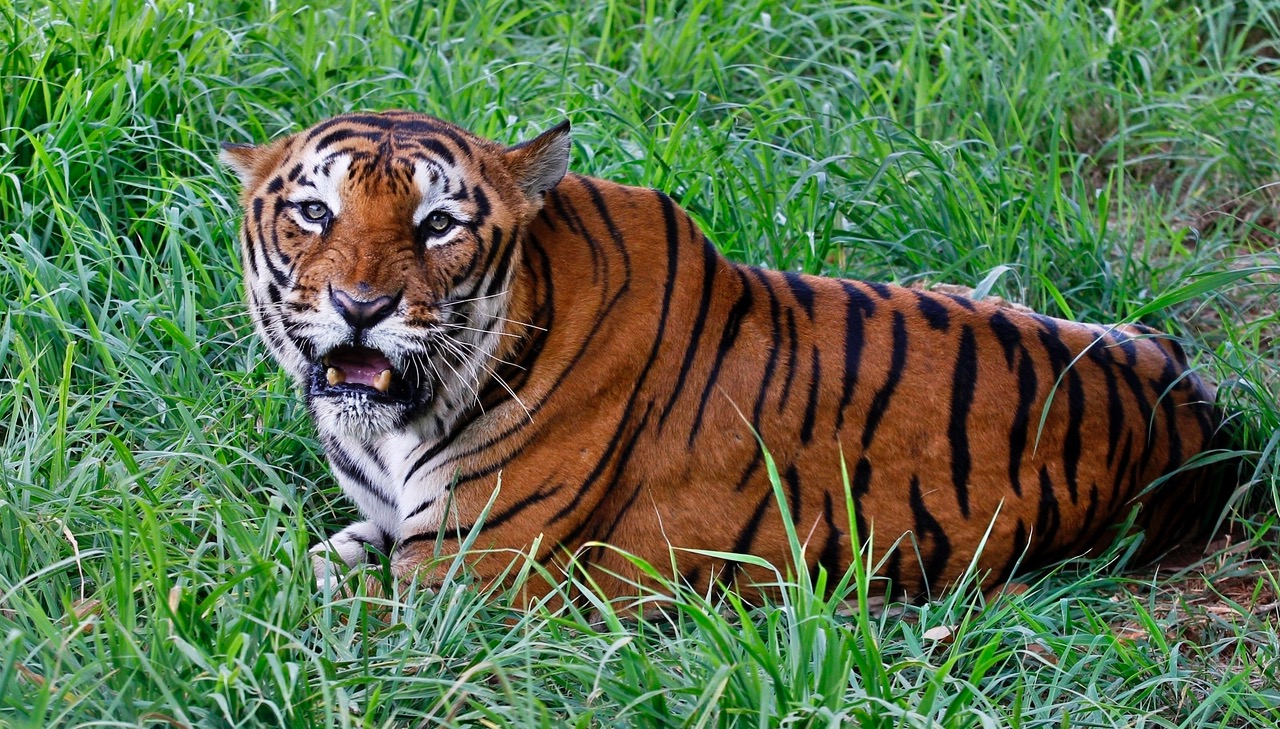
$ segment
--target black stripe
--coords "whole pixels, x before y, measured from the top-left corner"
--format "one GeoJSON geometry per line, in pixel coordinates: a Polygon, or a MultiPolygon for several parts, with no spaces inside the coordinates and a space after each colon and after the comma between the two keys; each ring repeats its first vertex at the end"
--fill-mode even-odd
{"type": "Polygon", "coordinates": [[[884,284],[872,282],[860,282],[861,284],[866,286],[876,293],[881,299],[887,300],[892,297],[892,291],[890,287],[884,284]]]}
{"type": "Polygon", "coordinates": [[[334,469],[346,477],[371,495],[379,502],[394,509],[397,505],[396,500],[379,488],[350,456],[336,443],[328,442],[325,449],[327,454],[334,469]]]}
{"type": "Polygon", "coordinates": [[[475,217],[472,223],[481,224],[486,220],[490,214],[492,210],[491,204],[487,195],[482,187],[477,185],[473,189],[474,203],[476,207],[475,217]]]}
{"type": "Polygon", "coordinates": [[[452,166],[456,164],[456,159],[452,151],[447,146],[437,139],[427,138],[417,140],[419,145],[423,150],[436,156],[446,164],[452,166]]]}
{"type": "Polygon", "coordinates": [[[952,479],[962,516],[967,519],[969,515],[968,483],[971,467],[971,459],[967,429],[967,418],[973,402],[978,374],[976,344],[973,329],[967,325],[962,328],[952,386],[952,396],[948,434],[951,452],[952,479]]]}
{"type": "Polygon", "coordinates": [[[359,138],[371,141],[377,141],[381,135],[375,133],[363,132],[348,128],[342,128],[334,131],[319,139],[316,144],[314,150],[318,154],[328,147],[352,138],[359,138]]]}
{"type": "Polygon", "coordinates": [[[895,311],[893,315],[893,346],[888,374],[884,385],[875,393],[869,409],[866,423],[863,430],[862,444],[864,451],[868,448],[888,407],[903,373],[907,356],[908,341],[905,318],[901,312],[895,311]]]}
{"type": "Polygon", "coordinates": [[[1154,451],[1151,447],[1152,440],[1154,436],[1152,417],[1152,408],[1147,399],[1144,385],[1131,366],[1120,366],[1119,372],[1139,410],[1138,427],[1142,435],[1140,440],[1141,446],[1139,462],[1134,465],[1136,471],[1145,473],[1150,459],[1154,451]]]}
{"type": "MultiPolygon", "coordinates": [[[[629,289],[629,283],[631,279],[631,262],[630,255],[623,236],[617,227],[610,212],[610,206],[590,178],[580,177],[575,177],[588,192],[595,208],[610,234],[616,250],[622,261],[624,272],[624,280],[619,290],[618,296],[629,289]]],[[[663,200],[664,216],[666,215],[671,204],[670,198],[658,193],[663,200]]],[[[674,223],[669,221],[667,226],[668,234],[672,231],[674,223]]]]}
{"type": "MultiPolygon", "coordinates": [[[[257,242],[263,246],[261,258],[262,264],[266,268],[277,285],[283,286],[288,284],[288,276],[273,263],[266,249],[268,238],[266,234],[264,210],[264,201],[260,198],[254,200],[252,206],[252,215],[257,232],[257,242]]],[[[277,250],[280,248],[277,243],[277,250]]]]}
{"type": "Polygon", "coordinates": [[[1082,453],[1082,441],[1081,430],[1085,407],[1085,397],[1081,379],[1074,368],[1068,375],[1068,393],[1069,415],[1068,426],[1064,442],[1064,468],[1069,494],[1073,505],[1078,499],[1078,469],[1082,453]]]}
{"type": "Polygon", "coordinates": [[[1036,317],[1048,329],[1039,333],[1040,340],[1049,358],[1054,373],[1055,381],[1066,371],[1068,411],[1068,421],[1063,443],[1063,465],[1070,499],[1073,504],[1078,502],[1078,468],[1082,449],[1081,428],[1085,405],[1083,389],[1080,376],[1074,367],[1067,369],[1071,362],[1071,352],[1058,336],[1058,325],[1047,317],[1036,317]]]}
{"type": "Polygon", "coordinates": [[[525,249],[524,259],[526,267],[531,271],[539,264],[544,271],[542,279],[533,278],[534,288],[530,295],[536,304],[530,316],[532,326],[528,327],[510,358],[511,364],[501,364],[499,375],[516,391],[521,390],[533,371],[546,345],[554,316],[553,305],[554,288],[549,271],[549,261],[541,244],[527,233],[521,249],[525,249]]]}
{"type": "Polygon", "coordinates": [[[548,195],[548,199],[551,204],[544,207],[542,212],[553,231],[556,227],[554,223],[557,217],[566,224],[570,231],[578,235],[582,235],[582,231],[571,216],[565,205],[565,200],[558,189],[552,189],[548,195]],[[549,214],[554,210],[556,217],[549,214]]]}
{"type": "Polygon", "coordinates": [[[436,496],[431,496],[420,503],[406,515],[402,518],[402,522],[410,520],[417,516],[439,500],[436,496]]]}
{"type": "Polygon", "coordinates": [[[510,236],[496,268],[482,296],[486,299],[495,297],[509,286],[509,274],[518,250],[514,236],[510,236]]]}
{"type": "Polygon", "coordinates": [[[901,571],[902,554],[905,545],[900,542],[887,557],[883,573],[887,586],[886,592],[891,595],[900,595],[907,599],[915,599],[916,595],[909,594],[902,580],[901,571]]]}
{"type": "MultiPolygon", "coordinates": [[[[467,183],[465,179],[457,180],[458,187],[456,191],[447,191],[451,186],[451,181],[445,177],[446,188],[447,192],[446,197],[459,202],[467,201],[470,197],[472,188],[467,183]]],[[[477,185],[475,189],[482,195],[481,186],[477,185]]],[[[485,202],[487,207],[487,196],[485,202]]]]}
{"type": "Polygon", "coordinates": [[[950,324],[950,319],[948,310],[942,303],[932,296],[918,291],[913,291],[917,299],[919,311],[931,328],[941,331],[948,331],[950,324]]]}
{"type": "Polygon", "coordinates": [[[824,519],[828,531],[817,564],[826,570],[827,574],[833,578],[841,576],[844,570],[840,541],[844,533],[835,523],[833,500],[830,492],[824,492],[824,519]]]}
{"type": "Polygon", "coordinates": [[[1048,471],[1047,466],[1041,465],[1040,480],[1041,492],[1035,528],[1036,538],[1041,541],[1036,550],[1036,567],[1045,563],[1044,558],[1053,552],[1052,547],[1057,538],[1061,522],[1061,517],[1058,503],[1048,471]]]}
{"type": "MultiPolygon", "coordinates": [[[[436,124],[434,125],[421,125],[426,133],[436,134],[447,138],[455,144],[458,148],[459,152],[465,156],[472,156],[472,151],[471,146],[466,137],[449,125],[445,124],[436,124]]],[[[408,128],[418,131],[414,124],[408,124],[408,128]]],[[[483,174],[487,175],[487,170],[482,164],[481,169],[483,174]]],[[[407,125],[397,124],[397,128],[407,125]]]]}
{"type": "Polygon", "coordinates": [[[321,123],[312,128],[307,134],[306,141],[311,141],[328,130],[341,125],[350,124],[370,126],[381,129],[389,129],[394,122],[378,115],[353,113],[332,118],[321,123]]]}
{"type": "Polygon", "coordinates": [[[923,562],[923,576],[927,587],[932,590],[941,587],[940,582],[949,562],[952,549],[944,528],[928,510],[925,504],[918,476],[913,475],[910,484],[910,506],[914,520],[914,532],[922,554],[923,562]],[[925,553],[927,539],[932,543],[932,549],[925,553]]]}
{"type": "Polygon", "coordinates": [[[1182,452],[1181,435],[1178,428],[1176,408],[1173,393],[1173,387],[1178,378],[1175,362],[1171,359],[1166,359],[1164,368],[1159,378],[1152,384],[1158,394],[1159,402],[1165,416],[1167,426],[1169,453],[1169,457],[1165,467],[1163,473],[1169,473],[1176,469],[1182,462],[1182,452]]]}
{"type": "MultiPolygon", "coordinates": [[[[570,230],[579,236],[586,245],[591,257],[592,275],[592,283],[595,287],[603,280],[607,281],[609,270],[609,262],[600,243],[590,232],[586,223],[570,198],[560,195],[557,191],[556,198],[558,202],[557,210],[562,216],[570,230]]],[[[601,290],[601,298],[605,297],[607,293],[601,290]]]]}
{"type": "Polygon", "coordinates": [[[784,473],[783,477],[788,487],[789,507],[790,513],[793,523],[798,522],[802,503],[802,493],[799,474],[796,465],[790,464],[784,473]]]}
{"type": "Polygon", "coordinates": [[[841,281],[841,285],[847,297],[846,306],[846,324],[844,354],[844,372],[841,398],[836,417],[835,429],[838,433],[843,427],[845,407],[850,403],[853,392],[860,376],[861,359],[865,341],[865,320],[875,313],[875,303],[852,282],[841,281]]]}
{"type": "Polygon", "coordinates": [[[736,538],[731,551],[737,554],[751,554],[750,550],[772,495],[772,489],[766,489],[764,495],[746,524],[736,538]]]}
{"type": "Polygon", "coordinates": [[[742,321],[752,307],[753,299],[748,279],[740,267],[734,267],[734,272],[738,275],[741,287],[740,293],[732,308],[728,313],[723,327],[714,363],[701,396],[697,413],[686,444],[691,447],[700,430],[706,407],[719,376],[724,360],[736,341],[742,321]]]}
{"type": "Polygon", "coordinates": [[[855,466],[851,484],[850,492],[854,502],[855,515],[855,525],[858,535],[858,539],[865,543],[871,538],[861,504],[861,498],[869,492],[869,487],[872,476],[872,469],[869,459],[863,454],[855,466]]]}
{"type": "Polygon", "coordinates": [[[1021,341],[1020,329],[999,311],[991,315],[989,322],[994,334],[1004,350],[1007,366],[1010,370],[1014,369],[1016,349],[1021,341]]]}
{"type": "Polygon", "coordinates": [[[1017,380],[1018,388],[1018,399],[1010,432],[1010,441],[1009,476],[1012,488],[1018,496],[1023,495],[1020,480],[1021,464],[1028,437],[1028,428],[1030,424],[1030,409],[1036,397],[1038,384],[1035,367],[1028,352],[1022,348],[1017,380]]]}
{"type": "MultiPolygon", "coordinates": [[[[286,266],[292,266],[292,257],[284,252],[280,242],[278,221],[287,209],[292,205],[282,198],[277,198],[274,202],[273,209],[272,224],[270,230],[270,240],[272,248],[286,266]]],[[[269,260],[269,256],[263,257],[269,260]]]]}
{"type": "Polygon", "coordinates": [[[1014,573],[1019,562],[1028,546],[1028,538],[1023,521],[1019,518],[1016,524],[1015,533],[1006,561],[990,583],[993,586],[999,586],[1007,583],[1014,573]]]}
{"type": "Polygon", "coordinates": [[[812,320],[814,315],[814,292],[802,275],[794,272],[787,271],[782,274],[794,297],[805,311],[808,318],[812,320]]]}
{"type": "Polygon", "coordinates": [[[1132,455],[1133,433],[1128,431],[1125,440],[1125,444],[1120,454],[1120,459],[1116,468],[1111,493],[1111,512],[1113,516],[1121,507],[1126,499],[1121,498],[1120,489],[1121,483],[1130,467],[1132,455]]]}
{"type": "Polygon", "coordinates": [[[1125,426],[1124,409],[1119,393],[1117,379],[1113,369],[1113,363],[1104,340],[1090,346],[1088,351],[1090,359],[1099,367],[1103,374],[1107,391],[1108,435],[1108,444],[1106,462],[1108,469],[1113,465],[1121,434],[1125,426]]]}
{"type": "Polygon", "coordinates": [[[786,316],[788,335],[788,346],[787,373],[782,392],[778,404],[778,414],[783,412],[789,399],[797,367],[798,342],[794,309],[788,308],[786,316]]]}
{"type": "MultiPolygon", "coordinates": [[[[610,544],[614,533],[641,493],[645,490],[643,482],[637,482],[633,488],[628,498],[614,514],[607,528],[601,530],[598,522],[593,518],[584,519],[560,541],[567,544],[575,544],[583,529],[589,526],[596,530],[597,536],[589,541],[597,541],[610,544]]],[[[646,408],[644,415],[633,431],[627,443],[621,450],[609,484],[604,489],[605,493],[616,494],[620,489],[620,480],[630,460],[639,439],[646,431],[653,406],[652,401],[646,408]]]]}
{"type": "MultiPolygon", "coordinates": [[[[453,437],[447,437],[440,440],[424,451],[422,455],[418,457],[406,472],[403,483],[407,486],[419,470],[446,448],[453,442],[453,437]]],[[[464,429],[462,428],[454,428],[454,437],[464,429]]]]}
{"type": "MultiPolygon", "coordinates": [[[[479,293],[480,286],[494,269],[495,264],[499,259],[500,254],[505,256],[504,249],[510,248],[514,251],[514,245],[510,245],[502,229],[495,225],[488,247],[484,261],[479,270],[479,278],[473,287],[464,291],[458,291],[453,297],[462,300],[476,298],[479,293]]],[[[475,257],[468,266],[473,266],[475,257]]]]}
{"type": "Polygon", "coordinates": [[[802,425],[801,436],[802,443],[807,445],[812,441],[818,407],[818,398],[821,373],[819,348],[816,344],[812,346],[811,377],[807,402],[802,425]]]}
{"type": "Polygon", "coordinates": [[[387,535],[380,530],[380,541],[369,540],[357,535],[348,535],[347,537],[350,541],[360,545],[365,551],[365,564],[377,565],[381,563],[381,558],[387,554],[385,547],[387,535]]]}
{"type": "Polygon", "coordinates": [[[553,232],[557,229],[556,217],[552,213],[553,208],[559,205],[557,201],[558,195],[554,189],[548,192],[544,202],[544,206],[540,209],[536,219],[553,232]]]}
{"type": "Polygon", "coordinates": [[[702,568],[703,567],[699,566],[686,573],[682,573],[681,579],[684,585],[697,591],[699,582],[701,582],[702,568]]]}
{"type": "Polygon", "coordinates": [[[767,360],[752,415],[752,426],[759,434],[762,413],[772,379],[775,373],[781,346],[781,307],[776,294],[764,272],[757,268],[748,269],[759,281],[770,303],[770,329],[772,337],[767,360]]]}
{"type": "Polygon", "coordinates": [[[736,484],[734,490],[736,492],[740,492],[746,488],[755,472],[763,462],[762,452],[758,447],[754,451],[752,459],[736,484]]]}
{"type": "MultiPolygon", "coordinates": [[[[498,251],[503,247],[505,232],[501,226],[495,225],[491,227],[487,242],[488,248],[480,279],[472,288],[465,290],[458,290],[451,294],[452,299],[464,300],[473,298],[480,283],[483,279],[484,273],[490,271],[498,251]]],[[[477,250],[477,254],[471,256],[464,268],[451,278],[456,290],[463,282],[469,280],[476,270],[480,257],[477,250]]],[[[415,248],[420,265],[424,265],[426,250],[425,239],[421,239],[415,248]]],[[[512,241],[514,245],[515,236],[513,231],[512,241]]]]}
{"type": "MultiPolygon", "coordinates": [[[[283,329],[283,325],[277,313],[273,308],[269,308],[257,301],[256,296],[251,294],[251,305],[253,310],[263,322],[262,330],[266,335],[270,345],[276,350],[282,352],[289,352],[291,340],[286,339],[280,332],[275,329],[275,325],[280,324],[283,329]]],[[[297,349],[296,345],[293,349],[297,349]]]]}
{"type": "Polygon", "coordinates": [[[373,462],[376,468],[384,475],[387,471],[387,465],[382,455],[372,443],[361,441],[361,448],[366,458],[373,462]]]}
{"type": "Polygon", "coordinates": [[[251,272],[256,275],[258,272],[257,255],[255,242],[249,232],[248,224],[242,225],[241,246],[245,254],[245,263],[246,273],[251,272]]]}
{"type": "Polygon", "coordinates": [[[1131,367],[1135,365],[1137,361],[1137,348],[1135,340],[1119,328],[1112,330],[1112,335],[1116,341],[1118,346],[1125,355],[1127,364],[1131,367]]]}
{"type": "Polygon", "coordinates": [[[1072,552],[1078,552],[1091,546],[1095,539],[1093,524],[1097,514],[1098,498],[1098,489],[1096,483],[1091,483],[1088,504],[1085,515],[1078,529],[1079,536],[1077,542],[1073,547],[1072,552]]]}

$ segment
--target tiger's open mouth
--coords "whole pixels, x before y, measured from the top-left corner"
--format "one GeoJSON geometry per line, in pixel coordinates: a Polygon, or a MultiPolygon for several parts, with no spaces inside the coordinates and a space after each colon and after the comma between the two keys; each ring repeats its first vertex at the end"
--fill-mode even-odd
{"type": "Polygon", "coordinates": [[[414,387],[397,371],[388,357],[379,350],[366,347],[341,346],[332,350],[313,365],[310,389],[312,395],[321,397],[354,396],[363,397],[378,402],[400,404],[410,402],[414,393],[414,387]]]}

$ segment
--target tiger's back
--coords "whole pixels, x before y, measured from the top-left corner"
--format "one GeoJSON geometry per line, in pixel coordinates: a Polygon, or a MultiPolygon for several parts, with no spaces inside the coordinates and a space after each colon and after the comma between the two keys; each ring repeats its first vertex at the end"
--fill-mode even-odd
{"type": "MultiPolygon", "coordinates": [[[[555,473],[566,488],[536,503],[513,496],[512,504],[530,512],[530,527],[572,548],[603,541],[658,565],[668,563],[667,547],[756,554],[784,566],[791,556],[756,432],[773,456],[809,566],[842,575],[853,553],[842,470],[847,468],[857,531],[882,555],[906,533],[902,550],[885,558],[884,574],[912,595],[950,583],[970,566],[978,544],[987,544],[977,565],[993,584],[1007,578],[1018,561],[1027,567],[1081,554],[1115,536],[1107,530],[1126,517],[1145,486],[1210,446],[1216,422],[1210,398],[1174,344],[1141,328],[1080,325],[957,297],[876,284],[774,272],[729,263],[664,195],[584,178],[568,178],[552,194],[543,216],[530,229],[531,259],[552,246],[548,317],[573,312],[580,330],[547,341],[555,350],[589,352],[564,369],[529,370],[568,391],[543,418],[564,426],[521,428],[539,434],[537,455],[507,462],[504,483],[543,483],[555,473]],[[631,265],[620,255],[608,266],[609,218],[664,222],[623,232],[631,265]],[[583,428],[585,403],[594,422],[583,428]]],[[[1157,536],[1178,538],[1202,512],[1191,509],[1195,477],[1167,483],[1138,520],[1157,536]]],[[[735,568],[682,553],[682,577],[696,585],[735,568]]],[[[591,556],[605,571],[635,574],[619,556],[597,548],[591,556]]],[[[506,521],[518,512],[498,508],[506,521]]]]}
{"type": "MultiPolygon", "coordinates": [[[[439,541],[455,546],[488,509],[475,547],[528,550],[548,565],[578,553],[607,594],[627,594],[638,573],[613,547],[657,565],[670,565],[673,546],[680,578],[701,587],[711,580],[768,580],[772,577],[706,556],[703,551],[754,553],[782,567],[791,560],[784,526],[756,433],[771,453],[796,531],[805,545],[805,568],[842,574],[857,552],[851,524],[897,590],[916,595],[953,583],[972,563],[995,585],[1019,567],[1035,566],[1104,546],[1136,504],[1152,550],[1188,535],[1223,494],[1197,470],[1177,474],[1147,493],[1144,488],[1213,446],[1218,419],[1210,396],[1175,345],[1140,327],[1075,324],[959,297],[868,283],[767,271],[726,261],[673,201],[663,194],[573,175],[558,179],[519,223],[492,212],[511,191],[464,170],[463,196],[483,197],[487,217],[469,221],[480,244],[461,292],[502,298],[503,306],[485,314],[472,311],[451,326],[500,333],[476,374],[471,398],[446,415],[428,412],[388,434],[334,433],[325,442],[345,489],[380,514],[367,542],[393,553],[396,569],[407,575],[429,560],[439,541]],[[372,487],[391,503],[384,508],[366,494],[372,487]]],[[[502,163],[497,149],[439,134],[418,154],[478,157],[491,170],[502,163]]],[[[349,121],[370,138],[349,135],[331,144],[361,152],[395,129],[349,121]]],[[[313,278],[350,279],[344,263],[377,250],[324,258],[313,278]]],[[[474,562],[480,575],[497,576],[508,560],[492,556],[474,562]]],[[[469,350],[457,347],[432,353],[454,371],[469,350]]],[[[370,284],[371,296],[409,290],[400,278],[370,284]]],[[[333,158],[312,139],[293,153],[333,158]]],[[[428,193],[409,188],[410,201],[386,209],[412,210],[428,193]]],[[[406,264],[399,277],[423,275],[406,264]]]]}

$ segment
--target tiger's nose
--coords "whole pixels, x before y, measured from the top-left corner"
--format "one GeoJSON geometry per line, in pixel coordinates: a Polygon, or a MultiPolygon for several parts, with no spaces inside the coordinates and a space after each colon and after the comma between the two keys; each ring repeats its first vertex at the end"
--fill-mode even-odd
{"type": "Polygon", "coordinates": [[[370,300],[357,299],[341,289],[337,289],[330,286],[330,293],[331,302],[334,308],[348,324],[357,330],[370,328],[387,317],[394,310],[400,299],[400,292],[393,295],[386,295],[370,300]]]}

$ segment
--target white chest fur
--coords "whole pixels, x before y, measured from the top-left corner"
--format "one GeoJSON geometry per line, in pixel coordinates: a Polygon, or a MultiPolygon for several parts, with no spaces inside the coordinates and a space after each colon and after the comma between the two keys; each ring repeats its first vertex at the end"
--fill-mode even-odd
{"type": "MultiPolygon", "coordinates": [[[[365,519],[394,541],[404,535],[438,527],[447,501],[448,480],[439,475],[431,463],[418,463],[422,455],[431,447],[415,434],[406,433],[388,437],[372,443],[354,439],[326,439],[325,445],[335,475],[345,494],[355,502],[365,519]]],[[[431,460],[443,458],[446,454],[442,453],[431,460]]]]}

